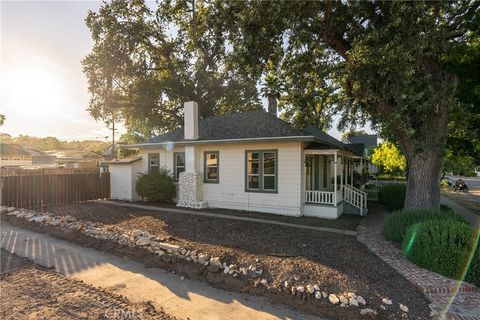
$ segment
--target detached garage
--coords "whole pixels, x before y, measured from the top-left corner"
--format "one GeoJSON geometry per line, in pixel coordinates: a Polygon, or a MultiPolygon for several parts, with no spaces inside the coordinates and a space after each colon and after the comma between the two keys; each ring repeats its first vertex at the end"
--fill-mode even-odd
{"type": "Polygon", "coordinates": [[[136,194],[135,187],[136,182],[139,175],[142,172],[141,157],[132,157],[108,162],[104,162],[109,166],[111,189],[111,199],[134,201],[140,200],[140,197],[136,194]]]}

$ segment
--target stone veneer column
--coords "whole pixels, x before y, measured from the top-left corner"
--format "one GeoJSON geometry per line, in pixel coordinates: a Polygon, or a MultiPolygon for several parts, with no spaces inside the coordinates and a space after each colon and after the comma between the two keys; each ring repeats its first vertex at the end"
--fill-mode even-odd
{"type": "Polygon", "coordinates": [[[177,206],[181,207],[196,208],[205,208],[206,204],[203,200],[203,174],[199,171],[200,163],[200,157],[197,153],[196,146],[185,146],[185,172],[180,173],[179,180],[179,193],[177,206]]]}
{"type": "Polygon", "coordinates": [[[206,202],[203,201],[203,194],[202,190],[203,182],[203,174],[196,172],[186,172],[188,171],[180,173],[179,179],[179,195],[178,199],[177,206],[182,207],[201,209],[206,207],[206,202]]]}

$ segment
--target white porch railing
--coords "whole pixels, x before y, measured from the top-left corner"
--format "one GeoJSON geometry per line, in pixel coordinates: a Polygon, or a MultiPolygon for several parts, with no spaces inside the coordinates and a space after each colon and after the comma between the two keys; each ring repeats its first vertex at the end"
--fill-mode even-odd
{"type": "Polygon", "coordinates": [[[367,193],[357,188],[353,187],[349,185],[346,185],[342,186],[344,198],[342,199],[346,202],[360,209],[360,214],[363,215],[365,211],[366,213],[367,207],[367,193]]]}
{"type": "Polygon", "coordinates": [[[322,191],[306,191],[306,202],[312,203],[327,204],[334,204],[334,192],[322,191]]]}
{"type": "Polygon", "coordinates": [[[343,194],[342,190],[338,190],[335,194],[335,192],[325,191],[311,191],[307,190],[305,194],[306,196],[305,201],[308,203],[326,204],[330,204],[333,205],[342,201],[343,199],[343,194]],[[335,199],[335,195],[336,193],[336,197],[335,199]]]}

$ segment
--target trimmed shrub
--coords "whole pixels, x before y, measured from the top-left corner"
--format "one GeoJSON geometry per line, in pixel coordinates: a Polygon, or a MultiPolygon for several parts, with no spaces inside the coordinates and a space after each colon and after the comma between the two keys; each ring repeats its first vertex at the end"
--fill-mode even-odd
{"type": "Polygon", "coordinates": [[[379,194],[380,202],[386,205],[387,209],[390,211],[401,209],[404,207],[405,198],[406,190],[406,184],[390,184],[383,186],[380,190],[379,194]]]}
{"type": "Polygon", "coordinates": [[[145,198],[149,201],[158,201],[162,202],[165,201],[170,202],[176,196],[176,191],[174,183],[171,175],[169,171],[165,169],[161,169],[161,170],[148,173],[149,174],[141,174],[136,184],[136,191],[138,195],[142,198],[142,202],[145,198]]]}
{"type": "Polygon", "coordinates": [[[442,204],[440,206],[440,210],[443,212],[453,214],[455,213],[453,209],[450,207],[446,205],[442,204]]]}
{"type": "Polygon", "coordinates": [[[449,211],[428,209],[409,209],[392,213],[386,216],[383,225],[382,233],[385,239],[401,243],[403,242],[405,234],[410,226],[422,222],[432,220],[452,220],[467,224],[467,222],[461,217],[456,214],[450,209],[449,211]]]}
{"type": "MultiPolygon", "coordinates": [[[[406,258],[419,266],[457,280],[463,279],[464,273],[469,263],[471,251],[475,249],[475,242],[478,238],[472,228],[467,224],[449,219],[442,220],[432,220],[410,226],[405,236],[402,247],[404,255],[406,258]]],[[[467,274],[467,279],[475,284],[479,284],[478,279],[479,270],[478,267],[478,255],[474,258],[475,262],[471,264],[467,274]]]]}
{"type": "Polygon", "coordinates": [[[480,238],[480,232],[478,229],[476,232],[476,240],[474,240],[474,243],[476,243],[476,249],[471,260],[469,268],[465,277],[465,281],[474,284],[478,287],[480,287],[480,242],[479,244],[480,238]]]}

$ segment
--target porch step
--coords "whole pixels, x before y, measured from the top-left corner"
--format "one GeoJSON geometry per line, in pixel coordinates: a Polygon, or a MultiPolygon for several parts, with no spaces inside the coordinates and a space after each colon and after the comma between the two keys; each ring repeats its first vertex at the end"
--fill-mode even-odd
{"type": "MultiPolygon", "coordinates": [[[[344,213],[347,214],[357,215],[361,215],[361,209],[347,202],[344,202],[344,213]]],[[[363,211],[363,215],[365,215],[368,213],[368,209],[364,209],[363,211]]]]}

